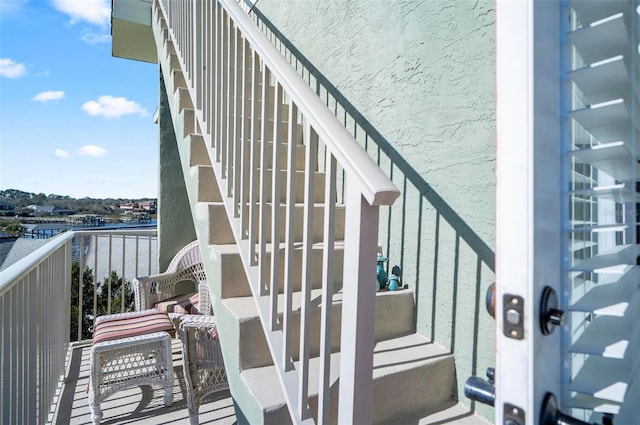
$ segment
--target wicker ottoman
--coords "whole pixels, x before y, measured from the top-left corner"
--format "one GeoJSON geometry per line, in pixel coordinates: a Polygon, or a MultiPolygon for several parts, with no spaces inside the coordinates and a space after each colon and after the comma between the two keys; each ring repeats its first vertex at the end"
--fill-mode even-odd
{"type": "Polygon", "coordinates": [[[100,402],[117,392],[129,388],[142,385],[161,385],[164,389],[164,405],[168,406],[172,404],[173,370],[171,343],[171,336],[174,332],[173,325],[166,313],[161,313],[156,310],[145,311],[103,316],[96,320],[93,345],[91,350],[90,365],[89,404],[92,414],[93,424],[99,424],[102,417],[100,402]]]}

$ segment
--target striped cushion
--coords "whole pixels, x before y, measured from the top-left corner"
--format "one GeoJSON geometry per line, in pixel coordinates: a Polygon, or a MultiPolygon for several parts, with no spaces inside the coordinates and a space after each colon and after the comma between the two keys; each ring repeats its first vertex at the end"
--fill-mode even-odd
{"type": "Polygon", "coordinates": [[[199,292],[193,292],[176,296],[155,304],[154,308],[162,312],[182,314],[200,314],[199,307],[199,292]]]}
{"type": "Polygon", "coordinates": [[[123,338],[149,334],[154,332],[165,331],[169,332],[173,338],[175,335],[175,330],[171,321],[166,313],[160,312],[150,312],[144,315],[111,320],[105,320],[96,325],[93,336],[93,344],[123,338]]]}

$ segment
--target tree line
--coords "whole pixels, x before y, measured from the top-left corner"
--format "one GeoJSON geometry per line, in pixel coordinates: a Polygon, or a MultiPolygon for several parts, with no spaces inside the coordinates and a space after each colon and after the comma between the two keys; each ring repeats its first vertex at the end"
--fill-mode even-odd
{"type": "Polygon", "coordinates": [[[123,203],[155,200],[155,198],[127,199],[128,198],[107,198],[103,199],[86,197],[78,199],[69,196],[50,194],[26,192],[15,189],[8,189],[6,190],[0,190],[0,200],[10,205],[16,213],[29,205],[50,206],[76,211],[79,214],[89,214],[108,215],[117,209],[123,203]]]}

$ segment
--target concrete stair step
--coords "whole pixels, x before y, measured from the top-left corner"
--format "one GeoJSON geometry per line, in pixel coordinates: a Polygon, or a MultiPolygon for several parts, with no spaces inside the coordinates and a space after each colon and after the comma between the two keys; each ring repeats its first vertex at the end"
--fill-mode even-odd
{"type": "MultiPolygon", "coordinates": [[[[314,184],[313,203],[320,203],[324,202],[325,188],[325,173],[321,172],[314,172],[314,184]]],[[[300,203],[305,202],[304,191],[304,182],[305,172],[297,170],[295,174],[295,202],[300,203]]],[[[280,170],[280,202],[283,203],[287,201],[287,172],[283,170],[280,170]]],[[[267,182],[267,202],[271,202],[272,198],[272,170],[267,170],[266,176],[267,182]]]]}
{"type": "Polygon", "coordinates": [[[444,425],[448,424],[463,425],[490,425],[491,423],[482,417],[476,414],[468,408],[461,404],[454,401],[442,405],[440,410],[423,410],[407,415],[399,417],[385,423],[388,425],[444,425]]]}
{"type": "MultiPolygon", "coordinates": [[[[256,121],[255,136],[253,135],[251,126],[247,125],[245,137],[245,140],[250,141],[255,138],[259,144],[262,140],[262,119],[257,117],[256,121]]],[[[272,143],[274,139],[274,132],[273,127],[274,123],[273,118],[269,118],[267,124],[266,139],[268,143],[272,143]]],[[[281,143],[285,144],[288,143],[288,123],[283,120],[279,135],[281,143]]],[[[296,133],[293,139],[295,143],[301,145],[304,139],[303,128],[302,124],[296,124],[295,129],[296,133]]],[[[236,138],[240,141],[241,135],[241,124],[239,122],[237,131],[236,129],[236,138]]]]}
{"type": "MultiPolygon", "coordinates": [[[[321,172],[314,172],[314,182],[313,203],[324,203],[325,174],[321,172]]],[[[305,175],[304,171],[296,170],[295,175],[295,203],[301,203],[305,202],[304,189],[304,181],[305,175]]],[[[280,195],[279,199],[281,203],[287,202],[287,174],[286,170],[279,170],[280,188],[280,195]]],[[[269,169],[266,174],[267,184],[267,202],[272,202],[272,187],[273,180],[272,178],[273,172],[269,169]]],[[[214,176],[213,171],[203,180],[203,184],[211,184],[211,190],[217,190],[217,185],[214,179],[210,176],[214,176]]],[[[202,202],[213,202],[223,199],[218,196],[207,198],[198,199],[202,202]]],[[[233,176],[233,171],[227,173],[228,176],[233,176]]],[[[199,165],[198,168],[205,168],[208,166],[199,165]]],[[[228,184],[224,180],[224,185],[228,184]]],[[[260,177],[258,171],[258,180],[260,177]]],[[[260,200],[258,193],[258,202],[260,200]]],[[[210,192],[214,194],[217,192],[210,192]]]]}
{"type": "MultiPolygon", "coordinates": [[[[220,202],[211,202],[209,208],[210,220],[212,224],[209,228],[209,244],[218,245],[231,244],[235,243],[234,235],[228,220],[224,203],[220,202]]],[[[324,204],[315,204],[313,208],[313,243],[323,241],[324,223],[324,204]]],[[[302,241],[304,233],[304,204],[295,204],[294,211],[294,241],[302,241]]],[[[335,240],[339,241],[344,239],[345,218],[345,210],[343,206],[337,206],[335,214],[335,240]]],[[[286,222],[286,205],[280,205],[279,242],[285,242],[286,230],[285,226],[286,222]]],[[[272,243],[272,204],[268,204],[266,213],[267,223],[265,233],[267,243],[272,243]]],[[[218,186],[214,181],[212,185],[218,186]]]]}
{"type": "MultiPolygon", "coordinates": [[[[221,283],[213,288],[219,299],[226,299],[236,297],[251,297],[251,293],[238,248],[234,243],[225,245],[209,245],[208,255],[214,265],[215,276],[209,276],[210,280],[221,283]]],[[[323,251],[322,244],[315,244],[312,248],[312,288],[320,288],[322,283],[322,261],[323,251]]],[[[343,267],[343,243],[336,243],[334,251],[335,256],[334,267],[334,287],[336,291],[342,288],[343,267]]],[[[293,290],[298,292],[301,288],[302,260],[303,253],[301,244],[296,244],[294,252],[294,261],[293,276],[298,277],[293,282],[293,290]]],[[[284,270],[285,244],[279,244],[279,263],[280,267],[279,294],[284,292],[284,270]]],[[[273,250],[273,245],[267,245],[267,277],[271,271],[271,254],[273,250]]]]}
{"type": "MultiPolygon", "coordinates": [[[[236,320],[237,326],[237,342],[240,346],[238,361],[240,370],[264,366],[272,365],[272,358],[261,325],[254,299],[251,297],[223,299],[222,304],[236,320]],[[242,344],[249,344],[251,348],[246,347],[242,344]]],[[[375,326],[377,340],[383,340],[411,332],[413,325],[413,293],[409,291],[383,292],[377,294],[376,299],[375,326]]],[[[321,304],[321,289],[313,289],[311,295],[311,313],[310,325],[311,339],[309,350],[312,356],[318,355],[320,342],[321,304]]],[[[299,339],[301,292],[293,292],[292,325],[293,332],[291,336],[292,358],[297,359],[299,351],[299,339]]],[[[332,299],[332,350],[338,350],[340,343],[340,330],[342,307],[342,292],[337,292],[332,299]]],[[[284,302],[284,296],[279,294],[278,301],[279,320],[282,321],[282,310],[284,302]]]]}
{"type": "Polygon", "coordinates": [[[190,143],[189,156],[190,154],[189,163],[190,167],[199,166],[211,166],[211,163],[206,144],[202,135],[194,135],[187,136],[185,143],[190,143]]]}
{"type": "Polygon", "coordinates": [[[201,203],[218,203],[222,204],[222,199],[217,182],[216,181],[213,167],[209,166],[201,165],[200,166],[192,167],[188,174],[194,174],[193,178],[197,187],[197,201],[201,203]]]}
{"type": "MultiPolygon", "coordinates": [[[[393,418],[404,417],[413,412],[434,412],[449,408],[452,403],[455,385],[454,356],[440,345],[430,342],[423,336],[413,333],[376,343],[374,352],[373,385],[373,416],[376,424],[405,423],[410,422],[392,422],[393,418]]],[[[256,402],[263,408],[265,423],[290,423],[274,365],[241,371],[241,378],[248,387],[252,389],[256,402]]],[[[337,424],[337,407],[340,352],[331,354],[331,371],[330,375],[331,401],[330,424],[337,424]]],[[[310,409],[317,420],[317,397],[319,360],[316,356],[310,359],[309,394],[310,409]]]]}
{"type": "MultiPolygon", "coordinates": [[[[296,170],[304,171],[305,163],[305,145],[297,144],[295,153],[296,159],[295,157],[296,170]]],[[[280,153],[280,169],[282,170],[286,169],[288,158],[288,143],[281,143],[279,151],[280,153]]],[[[272,141],[269,141],[267,145],[267,159],[269,166],[268,168],[272,169],[274,144],[272,141]]]]}

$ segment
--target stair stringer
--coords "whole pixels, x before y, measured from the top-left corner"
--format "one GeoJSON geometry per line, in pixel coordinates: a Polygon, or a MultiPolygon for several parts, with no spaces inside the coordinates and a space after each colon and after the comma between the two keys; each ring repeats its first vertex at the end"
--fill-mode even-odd
{"type": "MultiPolygon", "coordinates": [[[[216,247],[208,244],[210,223],[209,218],[209,202],[198,201],[198,177],[196,167],[189,167],[188,160],[190,156],[189,145],[186,138],[184,143],[179,143],[179,148],[187,190],[197,235],[201,247],[205,269],[209,283],[213,309],[216,316],[225,365],[231,393],[236,405],[236,413],[239,419],[244,418],[247,423],[256,424],[264,423],[265,408],[257,403],[250,387],[246,386],[240,374],[240,351],[241,347],[237,321],[223,305],[221,295],[220,257],[216,252],[216,247]],[[254,400],[250,404],[247,400],[254,400]]],[[[191,113],[187,110],[180,114],[175,123],[178,134],[183,128],[184,118],[191,113]]],[[[288,413],[285,408],[284,415],[280,415],[279,419],[286,423],[290,421],[288,413]]],[[[281,388],[277,387],[272,390],[277,392],[281,388]]],[[[221,196],[217,201],[222,201],[221,196]]]]}
{"type": "MultiPolygon", "coordinates": [[[[200,242],[205,270],[209,280],[212,305],[217,318],[219,334],[230,388],[236,407],[236,414],[239,421],[254,424],[264,423],[264,408],[256,402],[238,405],[240,400],[254,400],[255,396],[242,380],[240,374],[238,349],[242,346],[238,343],[235,320],[230,314],[223,314],[227,311],[221,304],[220,287],[214,283],[219,281],[220,266],[217,262],[214,249],[209,245],[209,202],[200,202],[198,167],[192,167],[191,138],[200,137],[208,156],[204,166],[211,167],[215,176],[216,171],[211,165],[211,149],[206,146],[201,134],[197,134],[199,130],[189,94],[186,86],[176,84],[184,84],[185,80],[180,69],[175,66],[179,64],[172,49],[167,47],[167,40],[157,36],[158,56],[164,80],[181,162],[183,174],[197,237],[200,242]],[[161,54],[164,50],[168,54],[161,54]]],[[[216,176],[214,186],[210,189],[213,194],[211,201],[223,202],[221,192],[222,182],[216,176]]],[[[290,421],[288,413],[281,418],[284,422],[290,421]]],[[[292,375],[292,382],[297,382],[297,377],[292,375]]],[[[197,150],[202,155],[202,145],[197,150]]],[[[225,204],[228,218],[229,207],[225,204]]],[[[274,391],[281,391],[278,386],[274,391]]]]}

